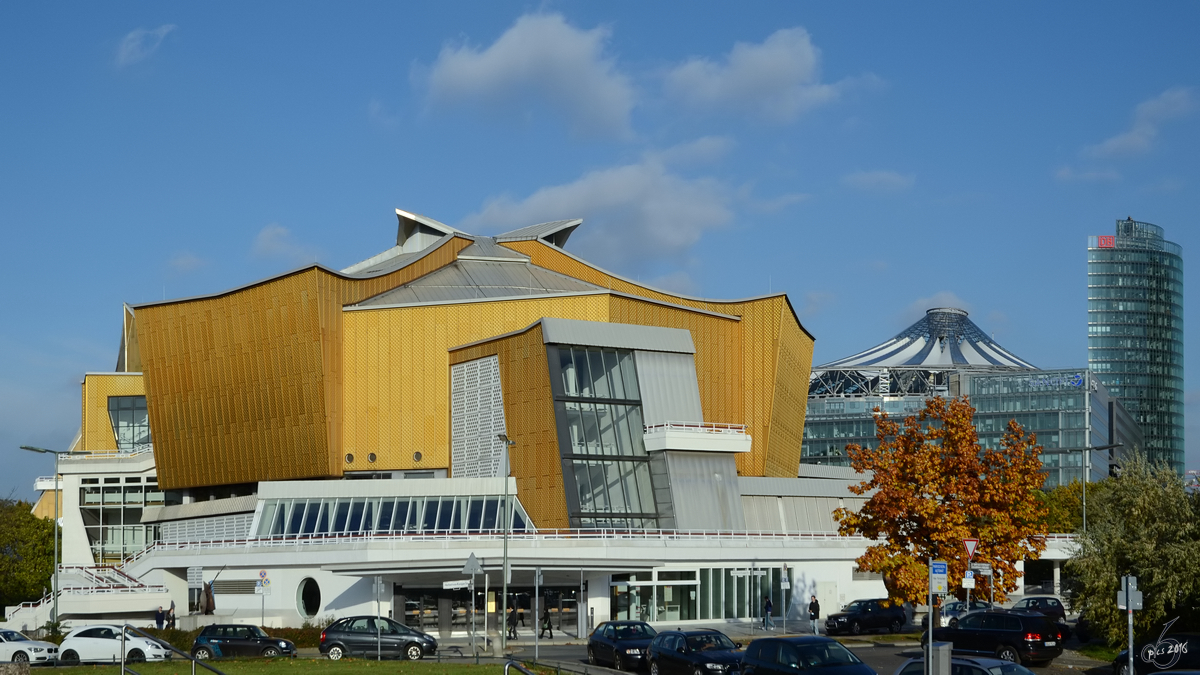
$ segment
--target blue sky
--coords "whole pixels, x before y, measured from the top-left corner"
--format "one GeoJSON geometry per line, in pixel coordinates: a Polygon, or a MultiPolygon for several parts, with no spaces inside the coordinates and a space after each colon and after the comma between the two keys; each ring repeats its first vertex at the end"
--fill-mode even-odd
{"type": "MultiPolygon", "coordinates": [[[[32,479],[51,470],[47,460],[15,449],[24,443],[65,449],[79,425],[79,380],[84,372],[113,370],[123,304],[215,292],[314,261],[341,269],[393,244],[396,206],[484,235],[554,218],[585,217],[568,250],[624,275],[698,295],[733,298],[786,290],[816,340],[816,363],[847,355],[888,338],[932,306],[957,305],[1012,352],[1044,368],[1086,364],[1086,236],[1113,233],[1115,219],[1128,216],[1162,225],[1189,257],[1200,256],[1200,50],[1197,3],[490,3],[0,3],[0,227],[3,233],[4,321],[0,325],[0,454],[7,464],[2,493],[32,498],[32,479]]],[[[1188,370],[1188,468],[1200,468],[1200,377],[1188,370]]],[[[1200,331],[1188,326],[1187,356],[1194,360],[1200,331]]],[[[1184,316],[1196,317],[1200,293],[1190,291],[1184,316]]]]}

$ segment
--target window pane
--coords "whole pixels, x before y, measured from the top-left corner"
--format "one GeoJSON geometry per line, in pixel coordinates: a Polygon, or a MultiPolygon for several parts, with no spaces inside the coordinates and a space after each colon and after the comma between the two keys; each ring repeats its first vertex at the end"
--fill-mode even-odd
{"type": "Polygon", "coordinates": [[[381,533],[385,533],[391,530],[392,517],[395,507],[395,499],[383,499],[380,505],[378,525],[375,530],[381,533]]]}
{"type": "Polygon", "coordinates": [[[457,502],[452,498],[442,498],[441,505],[437,525],[438,531],[443,533],[451,531],[453,527],[454,508],[457,502]]]}
{"type": "Polygon", "coordinates": [[[310,504],[305,517],[301,534],[310,535],[314,533],[318,516],[320,511],[321,502],[317,501],[310,504]]]}
{"type": "Polygon", "coordinates": [[[640,406],[628,406],[628,417],[631,436],[632,450],[632,455],[642,457],[646,456],[646,453],[643,440],[644,428],[642,414],[640,406]]]}
{"type": "Polygon", "coordinates": [[[354,499],[351,505],[348,529],[347,532],[356,532],[360,531],[364,513],[364,501],[361,499],[354,499]]]}
{"type": "Polygon", "coordinates": [[[368,499],[365,505],[360,531],[365,532],[370,532],[374,531],[374,520],[377,509],[378,498],[368,499]]]}
{"type": "Polygon", "coordinates": [[[640,498],[640,502],[645,513],[657,513],[657,509],[655,505],[649,465],[648,463],[638,463],[635,471],[640,498]]]}
{"type": "Polygon", "coordinates": [[[345,531],[350,509],[350,500],[339,500],[336,505],[334,521],[330,532],[334,534],[339,534],[345,531]]]}
{"type": "Polygon", "coordinates": [[[619,455],[620,453],[618,442],[614,426],[614,406],[607,404],[597,404],[596,407],[600,434],[601,452],[605,455],[619,455]]]}
{"type": "Polygon", "coordinates": [[[616,513],[626,513],[630,511],[629,503],[624,488],[624,484],[621,478],[621,470],[624,463],[612,461],[603,462],[605,481],[610,502],[610,511],[616,513]]]}
{"type": "Polygon", "coordinates": [[[290,535],[294,535],[300,531],[305,509],[305,504],[304,500],[298,500],[292,510],[287,532],[290,535]]]}
{"type": "Polygon", "coordinates": [[[424,533],[431,533],[437,531],[439,508],[442,504],[440,499],[433,497],[426,498],[425,515],[422,528],[424,533]]]}
{"type": "Polygon", "coordinates": [[[562,375],[564,393],[569,396],[579,396],[579,391],[577,373],[573,361],[571,348],[563,347],[559,349],[560,368],[562,375]]]}
{"type": "Polygon", "coordinates": [[[642,463],[628,462],[620,462],[620,482],[625,495],[628,511],[637,513],[644,512],[653,512],[654,508],[643,505],[636,475],[637,467],[642,463]]]}
{"type": "Polygon", "coordinates": [[[632,400],[640,400],[640,396],[636,373],[635,361],[633,352],[621,350],[620,355],[620,367],[622,372],[626,398],[632,400]]]}
{"type": "Polygon", "coordinates": [[[323,500],[321,506],[315,532],[317,534],[327,534],[329,530],[330,513],[333,505],[333,500],[323,500]]]}
{"type": "Polygon", "coordinates": [[[585,451],[588,454],[602,454],[598,424],[595,409],[595,404],[589,403],[584,403],[580,405],[584,431],[584,438],[586,446],[585,451]]]}
{"type": "Polygon", "coordinates": [[[581,413],[581,407],[583,404],[575,402],[565,402],[565,409],[567,429],[570,440],[570,454],[587,454],[587,449],[584,435],[583,420],[581,413]]]}
{"type": "Polygon", "coordinates": [[[467,530],[473,532],[483,530],[482,520],[483,516],[484,499],[477,497],[471,499],[468,511],[467,530]]]}
{"type": "Polygon", "coordinates": [[[404,533],[409,515],[409,500],[403,499],[398,499],[396,505],[396,511],[393,520],[393,532],[400,533],[404,533]]]}
{"type": "Polygon", "coordinates": [[[573,463],[578,492],[580,507],[580,511],[594,511],[593,496],[588,470],[587,462],[581,460],[573,463]]]}
{"type": "Polygon", "coordinates": [[[592,379],[593,396],[601,398],[611,398],[611,395],[606,376],[602,353],[598,350],[594,349],[588,349],[587,352],[590,372],[592,379]]]}
{"type": "Polygon", "coordinates": [[[615,350],[603,350],[603,359],[605,370],[610,388],[610,398],[626,398],[625,390],[622,380],[619,363],[619,358],[615,350]]]}
{"type": "Polygon", "coordinates": [[[608,511],[612,507],[607,492],[605,478],[605,470],[602,462],[596,461],[589,461],[587,464],[590,481],[592,489],[592,501],[594,510],[599,511],[608,511]]]}
{"type": "Polygon", "coordinates": [[[579,390],[577,396],[595,397],[591,383],[590,370],[586,351],[581,348],[574,348],[572,350],[579,390]]]}
{"type": "Polygon", "coordinates": [[[630,456],[634,454],[634,446],[630,431],[629,416],[631,406],[623,406],[615,405],[610,407],[613,414],[613,418],[615,430],[614,432],[618,447],[618,454],[625,456],[630,456]]]}
{"type": "Polygon", "coordinates": [[[271,533],[271,527],[274,517],[275,512],[278,506],[274,500],[270,500],[265,503],[258,529],[258,536],[269,536],[271,533]]]}
{"type": "Polygon", "coordinates": [[[497,526],[498,498],[492,497],[485,498],[482,525],[482,530],[495,530],[497,526]]]}

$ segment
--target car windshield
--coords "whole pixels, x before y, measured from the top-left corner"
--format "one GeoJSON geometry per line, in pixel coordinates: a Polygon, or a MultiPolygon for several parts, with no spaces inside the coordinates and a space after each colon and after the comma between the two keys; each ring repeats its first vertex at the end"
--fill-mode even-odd
{"type": "Polygon", "coordinates": [[[866,607],[866,602],[857,600],[852,602],[844,608],[844,611],[851,612],[860,611],[866,607]]]}
{"type": "Polygon", "coordinates": [[[30,641],[27,637],[17,631],[5,630],[0,632],[0,636],[7,642],[30,641]]]}
{"type": "Polygon", "coordinates": [[[955,612],[962,611],[965,606],[963,602],[959,601],[960,602],[954,602],[948,603],[945,607],[945,611],[950,612],[955,612]]]}
{"type": "Polygon", "coordinates": [[[991,667],[987,670],[993,675],[1034,675],[1029,669],[1015,663],[1007,663],[1000,665],[991,667]]]}
{"type": "Polygon", "coordinates": [[[732,650],[737,648],[732,641],[722,633],[712,633],[710,634],[704,634],[687,636],[687,643],[689,648],[694,651],[732,650]]]}
{"type": "Polygon", "coordinates": [[[257,626],[251,626],[250,631],[253,637],[261,638],[265,638],[269,636],[261,629],[257,626]]]}
{"type": "Polygon", "coordinates": [[[619,625],[615,627],[615,638],[619,640],[634,639],[643,639],[655,637],[656,633],[650,626],[634,624],[632,625],[619,625]]]}
{"type": "Polygon", "coordinates": [[[839,643],[832,641],[813,644],[796,645],[799,656],[801,667],[812,667],[839,666],[860,663],[859,659],[852,653],[839,643]]]}

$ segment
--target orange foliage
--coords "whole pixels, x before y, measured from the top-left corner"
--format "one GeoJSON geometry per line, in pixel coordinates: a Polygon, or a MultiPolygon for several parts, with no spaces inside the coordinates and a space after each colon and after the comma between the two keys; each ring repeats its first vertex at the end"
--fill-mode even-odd
{"type": "MultiPolygon", "coordinates": [[[[856,561],[861,569],[882,574],[892,602],[924,603],[927,596],[927,558],[947,561],[950,591],[956,592],[969,565],[963,539],[980,539],[972,562],[992,563],[996,602],[1003,601],[1016,586],[1016,560],[1037,559],[1045,547],[1047,511],[1037,493],[1045,481],[1035,434],[1029,435],[1012,419],[998,449],[981,449],[973,423],[974,409],[965,397],[949,400],[929,398],[923,411],[898,423],[876,408],[878,449],[847,445],[847,451],[856,472],[870,472],[871,478],[849,488],[856,494],[873,493],[858,513],[841,507],[835,513],[841,535],[861,535],[876,542],[856,561]]],[[[987,597],[989,578],[977,578],[975,597],[987,597]]]]}

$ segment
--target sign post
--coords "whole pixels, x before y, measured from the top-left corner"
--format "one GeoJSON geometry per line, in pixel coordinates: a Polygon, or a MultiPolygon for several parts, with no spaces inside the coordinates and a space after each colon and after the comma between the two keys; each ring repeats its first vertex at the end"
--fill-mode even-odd
{"type": "Polygon", "coordinates": [[[994,604],[994,580],[992,577],[992,567],[990,563],[976,563],[972,562],[969,566],[976,576],[983,577],[988,577],[988,586],[990,594],[989,604],[994,604]]]}
{"type": "MultiPolygon", "coordinates": [[[[968,562],[969,564],[978,546],[979,542],[978,538],[964,538],[963,543],[967,553],[968,562]]],[[[968,584],[967,577],[973,576],[968,572],[964,576],[963,588],[967,589],[967,609],[970,610],[971,595],[971,591],[974,587],[974,579],[972,578],[968,584]]]]}
{"type": "Polygon", "coordinates": [[[479,655],[476,646],[476,632],[477,634],[475,607],[476,600],[475,591],[475,576],[483,572],[482,566],[473,552],[468,558],[462,570],[462,574],[470,576],[471,615],[470,619],[471,631],[471,647],[476,659],[477,665],[479,655]]]}
{"type": "Polygon", "coordinates": [[[1134,675],[1136,672],[1134,668],[1134,640],[1133,611],[1143,609],[1143,599],[1141,591],[1137,590],[1137,577],[1130,575],[1121,578],[1121,586],[1122,590],[1117,592],[1117,601],[1119,609],[1125,609],[1128,617],[1128,639],[1129,675],[1134,675]]]}
{"type": "Polygon", "coordinates": [[[382,627],[381,604],[381,597],[383,585],[383,576],[375,576],[373,586],[375,594],[377,610],[377,616],[375,622],[377,630],[377,661],[381,661],[381,635],[382,627]]]}
{"type": "Polygon", "coordinates": [[[261,615],[260,617],[261,625],[265,626],[265,597],[270,594],[270,581],[266,570],[260,570],[258,579],[255,584],[255,593],[260,595],[260,609],[261,615]]]}

